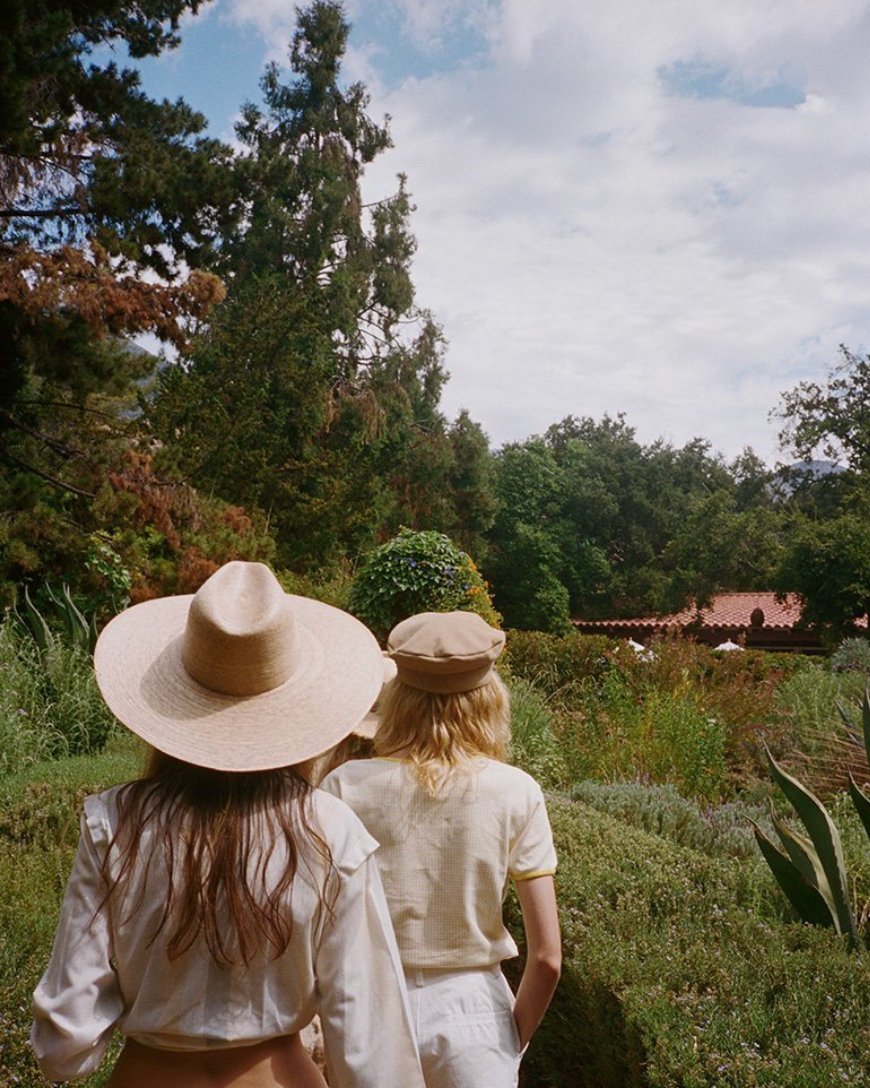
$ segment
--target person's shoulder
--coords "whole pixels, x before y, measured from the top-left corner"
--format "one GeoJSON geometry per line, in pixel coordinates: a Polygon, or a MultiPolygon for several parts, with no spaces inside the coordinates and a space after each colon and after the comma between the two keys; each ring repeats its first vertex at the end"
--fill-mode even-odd
{"type": "Polygon", "coordinates": [[[118,824],[118,797],[127,784],[118,784],[98,793],[86,796],[83,803],[83,823],[87,828],[92,839],[96,842],[107,841],[112,838],[118,824]]]}
{"type": "Polygon", "coordinates": [[[342,764],[330,772],[321,783],[321,788],[331,792],[336,792],[339,787],[346,785],[350,786],[374,778],[383,778],[397,774],[404,765],[401,761],[378,757],[356,760],[350,760],[342,764]]]}
{"type": "Polygon", "coordinates": [[[378,843],[370,834],[350,806],[338,796],[319,788],[312,792],[312,805],[317,826],[329,849],[333,863],[339,870],[353,871],[377,849],[378,843]]]}
{"type": "Polygon", "coordinates": [[[535,794],[541,793],[541,787],[534,777],[520,767],[493,759],[487,758],[484,762],[483,772],[495,788],[505,788],[535,794]]]}

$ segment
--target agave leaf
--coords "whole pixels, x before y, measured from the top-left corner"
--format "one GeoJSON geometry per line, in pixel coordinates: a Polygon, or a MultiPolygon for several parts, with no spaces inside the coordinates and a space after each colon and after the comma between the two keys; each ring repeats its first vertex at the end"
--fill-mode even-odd
{"type": "Polygon", "coordinates": [[[868,759],[868,764],[870,764],[870,685],[865,685],[862,707],[862,720],[864,737],[865,753],[868,759]]]}
{"type": "Polygon", "coordinates": [[[65,633],[68,641],[75,643],[76,639],[76,634],[69,611],[64,600],[52,588],[49,584],[45,584],[45,591],[57,609],[63,622],[65,633]]]}
{"type": "Polygon", "coordinates": [[[70,640],[74,644],[86,649],[88,640],[88,622],[73,601],[68,584],[63,584],[61,598],[59,603],[63,614],[64,620],[70,640]]]}
{"type": "Polygon", "coordinates": [[[849,740],[857,745],[861,745],[861,733],[854,723],[851,717],[841,705],[837,702],[836,706],[842,721],[844,723],[849,740]]]}
{"type": "Polygon", "coordinates": [[[825,880],[824,871],[816,850],[810,839],[791,828],[783,821],[779,819],[771,808],[770,816],[778,836],[793,864],[798,868],[805,880],[818,889],[825,880]]]}
{"type": "Polygon", "coordinates": [[[796,779],[784,771],[767,750],[767,755],[775,780],[796,810],[806,829],[821,863],[834,906],[838,924],[838,931],[849,934],[853,942],[857,940],[857,928],[849,901],[847,872],[839,834],[824,805],[796,779]]]}
{"type": "Polygon", "coordinates": [[[43,617],[30,598],[28,588],[25,584],[24,591],[25,614],[23,618],[35,642],[40,653],[45,652],[52,642],[53,638],[50,628],[43,617]]]}
{"type": "Polygon", "coordinates": [[[837,929],[836,917],[819,891],[807,881],[799,869],[786,855],[782,853],[757,825],[753,824],[755,837],[761,851],[781,889],[792,904],[801,919],[809,923],[837,929]]]}
{"type": "Polygon", "coordinates": [[[860,818],[868,838],[870,838],[870,800],[857,784],[850,772],[849,779],[849,792],[854,806],[860,818]]]}
{"type": "Polygon", "coordinates": [[[787,825],[771,813],[772,820],[778,835],[790,859],[806,881],[812,885],[822,896],[826,903],[839,933],[843,932],[837,910],[837,897],[829,882],[818,854],[811,840],[787,825]]]}

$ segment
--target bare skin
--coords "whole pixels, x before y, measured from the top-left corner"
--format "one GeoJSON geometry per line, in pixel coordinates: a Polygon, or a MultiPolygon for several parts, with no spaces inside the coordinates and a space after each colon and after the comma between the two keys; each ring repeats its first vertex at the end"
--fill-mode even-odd
{"type": "Polygon", "coordinates": [[[551,1000],[561,973],[561,938],[553,876],[545,875],[515,882],[521,909],[527,945],[526,965],[518,988],[514,1010],[521,1046],[525,1047],[537,1028],[551,1000]]]}
{"type": "Polygon", "coordinates": [[[327,1088],[326,1082],[303,1046],[298,1034],[263,1041],[255,1045],[206,1051],[168,1051],[145,1046],[133,1040],[128,1040],[107,1084],[107,1088],[240,1088],[327,1088]]]}

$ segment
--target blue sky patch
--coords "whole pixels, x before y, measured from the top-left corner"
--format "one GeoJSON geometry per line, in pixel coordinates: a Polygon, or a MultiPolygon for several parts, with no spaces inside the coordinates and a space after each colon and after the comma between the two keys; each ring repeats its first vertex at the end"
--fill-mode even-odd
{"type": "Polygon", "coordinates": [[[181,96],[194,109],[204,114],[208,121],[208,135],[228,139],[232,137],[232,120],[246,101],[261,102],[259,83],[265,69],[263,40],[254,28],[229,26],[212,11],[207,12],[181,25],[181,46],[158,56],[131,61],[124,50],[96,49],[91,58],[97,63],[104,63],[111,58],[121,67],[132,67],[139,71],[143,90],[152,98],[176,100],[181,96]]]}
{"type": "Polygon", "coordinates": [[[414,41],[391,6],[372,4],[351,19],[350,45],[367,52],[373,65],[389,91],[399,86],[408,78],[422,80],[440,73],[454,71],[479,61],[487,55],[490,47],[485,35],[472,25],[458,12],[438,26],[438,32],[425,42],[414,41]]]}
{"type": "Polygon", "coordinates": [[[678,97],[713,100],[726,100],[746,107],[779,108],[791,109],[799,105],[806,99],[803,90],[793,82],[783,78],[763,84],[748,81],[727,67],[699,59],[692,61],[679,61],[667,66],[661,66],[657,71],[658,76],[670,93],[678,97]]]}

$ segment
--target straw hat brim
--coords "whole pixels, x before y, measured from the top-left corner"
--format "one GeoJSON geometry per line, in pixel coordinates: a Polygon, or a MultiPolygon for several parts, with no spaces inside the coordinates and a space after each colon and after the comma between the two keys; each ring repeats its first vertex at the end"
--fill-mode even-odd
{"type": "Polygon", "coordinates": [[[300,651],[296,670],[282,686],[248,697],[225,695],[202,686],[188,674],[181,659],[183,636],[193,594],[147,601],[119,614],[103,630],[94,653],[97,682],[110,711],[129,729],[157,749],[191,763],[220,770],[247,771],[271,769],[310,760],[343,740],[367,714],[381,689],[383,674],[382,653],[372,633],[353,616],[323,603],[290,594],[300,651]]]}

